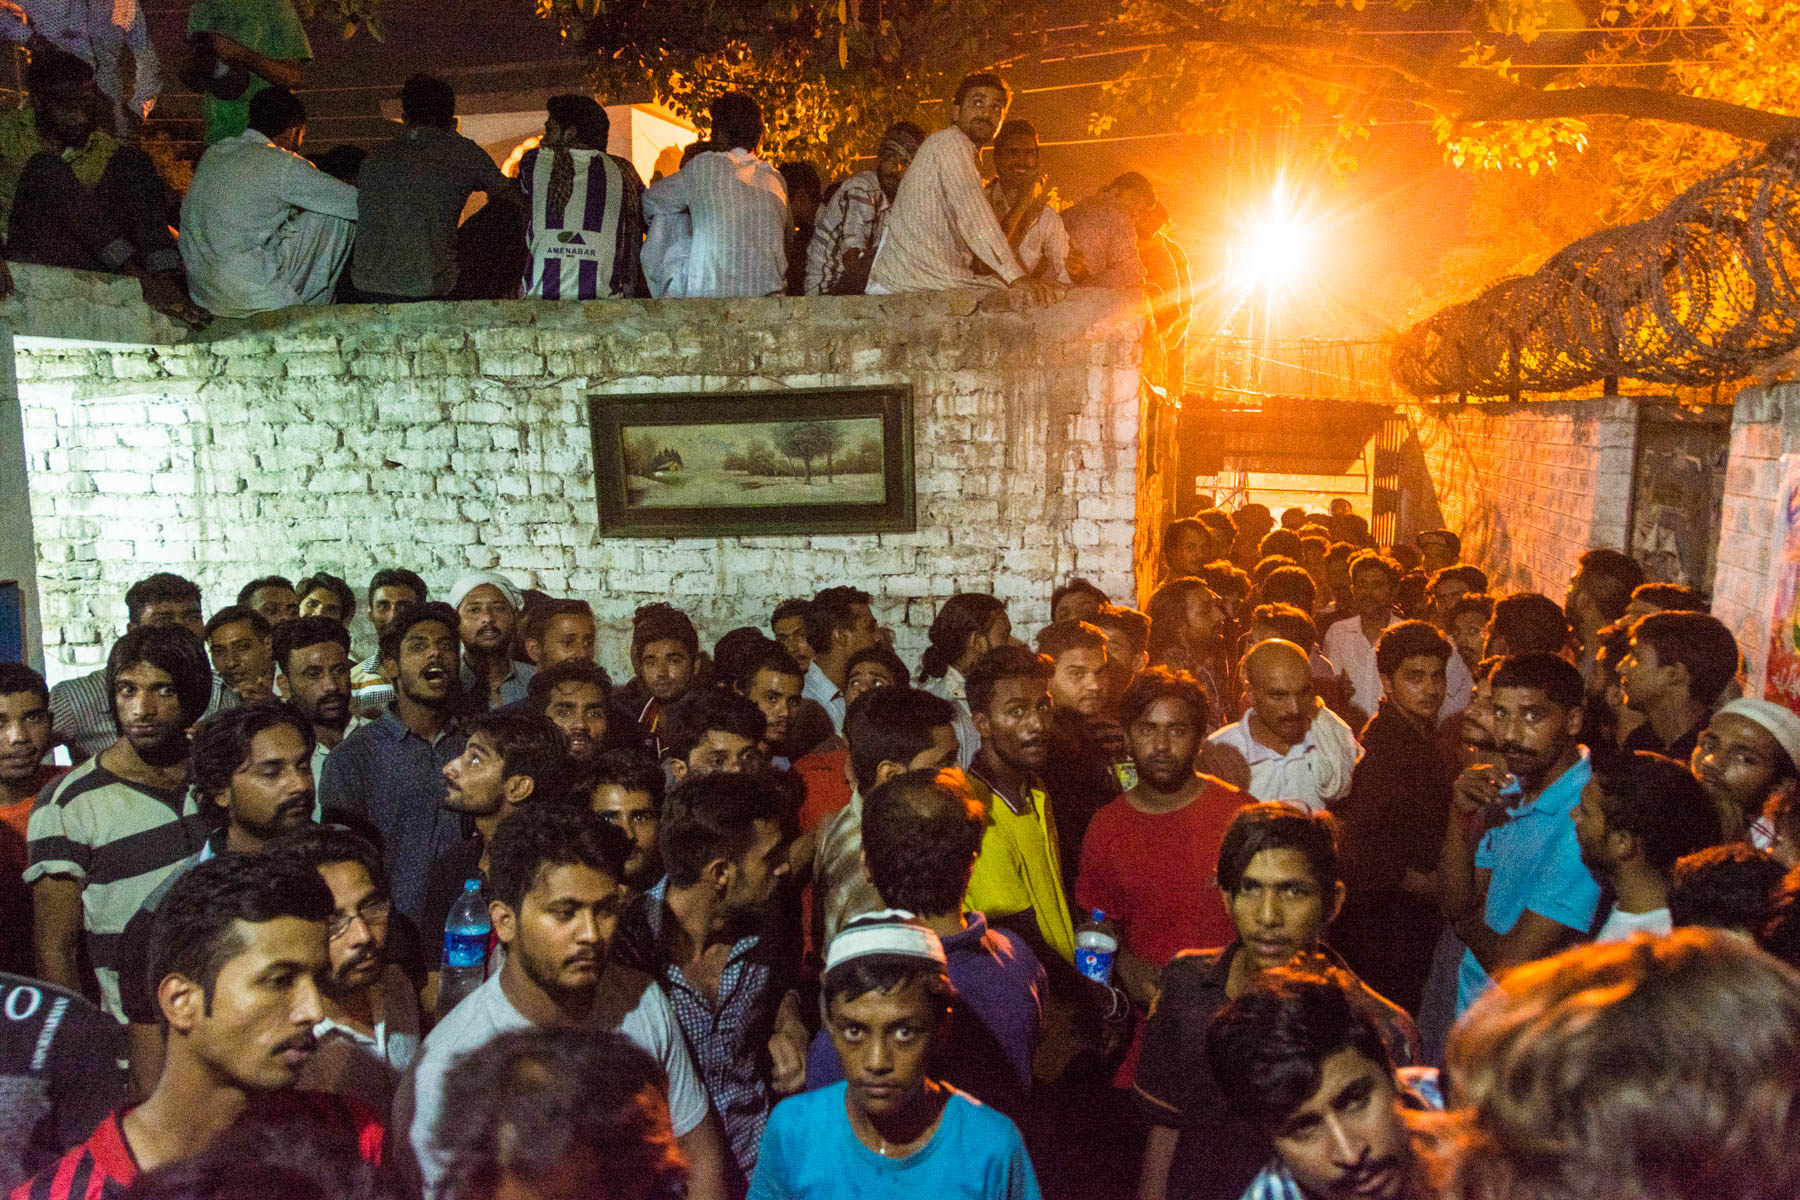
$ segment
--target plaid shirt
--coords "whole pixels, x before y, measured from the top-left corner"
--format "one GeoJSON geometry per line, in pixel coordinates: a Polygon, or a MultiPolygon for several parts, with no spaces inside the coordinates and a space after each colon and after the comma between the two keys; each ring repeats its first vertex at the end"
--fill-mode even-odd
{"type": "Polygon", "coordinates": [[[891,203],[873,169],[849,177],[819,210],[807,257],[804,292],[809,295],[861,294],[866,286],[869,268],[882,235],[891,203]],[[852,254],[861,255],[857,264],[849,261],[852,254]]]}
{"type": "Polygon", "coordinates": [[[670,1002],[711,1100],[720,1116],[736,1162],[746,1175],[751,1174],[773,1102],[767,1046],[777,1010],[787,990],[788,974],[769,952],[768,940],[753,934],[736,940],[721,974],[715,1006],[662,953],[667,877],[634,900],[623,916],[613,945],[617,960],[655,977],[670,1002]]]}

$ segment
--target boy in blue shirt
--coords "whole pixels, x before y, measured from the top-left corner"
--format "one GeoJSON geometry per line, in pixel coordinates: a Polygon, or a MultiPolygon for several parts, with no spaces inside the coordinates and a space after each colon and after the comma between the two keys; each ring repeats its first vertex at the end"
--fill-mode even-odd
{"type": "Polygon", "coordinates": [[[886,909],[848,924],[828,946],[822,989],[823,1017],[844,1068],[847,1081],[787,1099],[776,1107],[767,1127],[749,1193],[750,1200],[778,1200],[854,1196],[862,1200],[899,1200],[927,1196],[937,1200],[1042,1200],[1019,1130],[1008,1118],[928,1075],[932,1046],[945,1029],[955,996],[938,936],[907,912],[886,909]]]}

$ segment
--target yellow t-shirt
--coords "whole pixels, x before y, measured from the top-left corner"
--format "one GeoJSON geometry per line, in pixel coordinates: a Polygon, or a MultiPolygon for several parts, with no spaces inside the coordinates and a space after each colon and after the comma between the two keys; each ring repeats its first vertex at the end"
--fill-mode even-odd
{"type": "Polygon", "coordinates": [[[1074,936],[1072,916],[1062,883],[1057,840],[1046,794],[1038,785],[1027,789],[1017,808],[972,772],[968,776],[988,808],[988,824],[965,898],[965,907],[997,920],[1031,909],[1045,942],[1065,959],[1073,962],[1074,936]]]}

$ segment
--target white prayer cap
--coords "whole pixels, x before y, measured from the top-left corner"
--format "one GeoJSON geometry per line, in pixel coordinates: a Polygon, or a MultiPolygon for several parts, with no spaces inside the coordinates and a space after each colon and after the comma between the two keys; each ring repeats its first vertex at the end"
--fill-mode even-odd
{"type": "Polygon", "coordinates": [[[478,571],[466,574],[457,579],[448,594],[448,601],[452,608],[458,607],[471,591],[481,586],[492,586],[499,590],[514,610],[522,609],[523,597],[517,586],[504,576],[496,572],[478,571]]]}
{"type": "Polygon", "coordinates": [[[1719,709],[1717,715],[1735,715],[1755,723],[1771,735],[1796,764],[1800,764],[1800,716],[1784,706],[1764,699],[1741,698],[1732,701],[1719,709]]]}

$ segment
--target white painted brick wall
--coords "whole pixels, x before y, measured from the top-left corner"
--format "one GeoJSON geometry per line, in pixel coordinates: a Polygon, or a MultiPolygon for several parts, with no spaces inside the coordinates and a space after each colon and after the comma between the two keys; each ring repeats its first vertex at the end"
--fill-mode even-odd
{"type": "Polygon", "coordinates": [[[1790,385],[1744,389],[1735,396],[1730,450],[1714,586],[1713,612],[1733,630],[1745,657],[1746,672],[1752,679],[1759,678],[1766,654],[1768,588],[1772,540],[1779,516],[1781,479],[1780,455],[1800,448],[1800,387],[1790,385]]]}
{"type": "MultiPolygon", "coordinates": [[[[956,590],[991,590],[1009,601],[1022,632],[1043,624],[1054,583],[1084,573],[1119,600],[1133,599],[1133,536],[1141,503],[1138,448],[1145,328],[1141,305],[1107,292],[1081,293],[1049,310],[978,309],[975,295],[568,304],[484,303],[291,311],[218,326],[185,344],[137,310],[129,281],[25,269],[9,314],[23,331],[17,358],[43,595],[46,664],[53,680],[89,667],[123,626],[122,594],[131,581],[162,568],[194,576],[214,609],[254,575],[331,570],[360,589],[378,566],[409,565],[440,595],[468,567],[499,567],[522,584],[589,599],[601,620],[604,664],[621,674],[630,615],[638,604],[669,599],[692,613],[707,643],[739,624],[763,625],[776,601],[840,581],[867,587],[907,662],[916,662],[937,604],[956,590]],[[914,386],[918,529],[914,534],[642,540],[599,537],[584,397],[593,392],[680,392],[903,382],[914,386]],[[73,326],[84,341],[51,337],[86,287],[94,308],[73,326]]],[[[359,613],[358,648],[373,640],[359,613]]]]}

